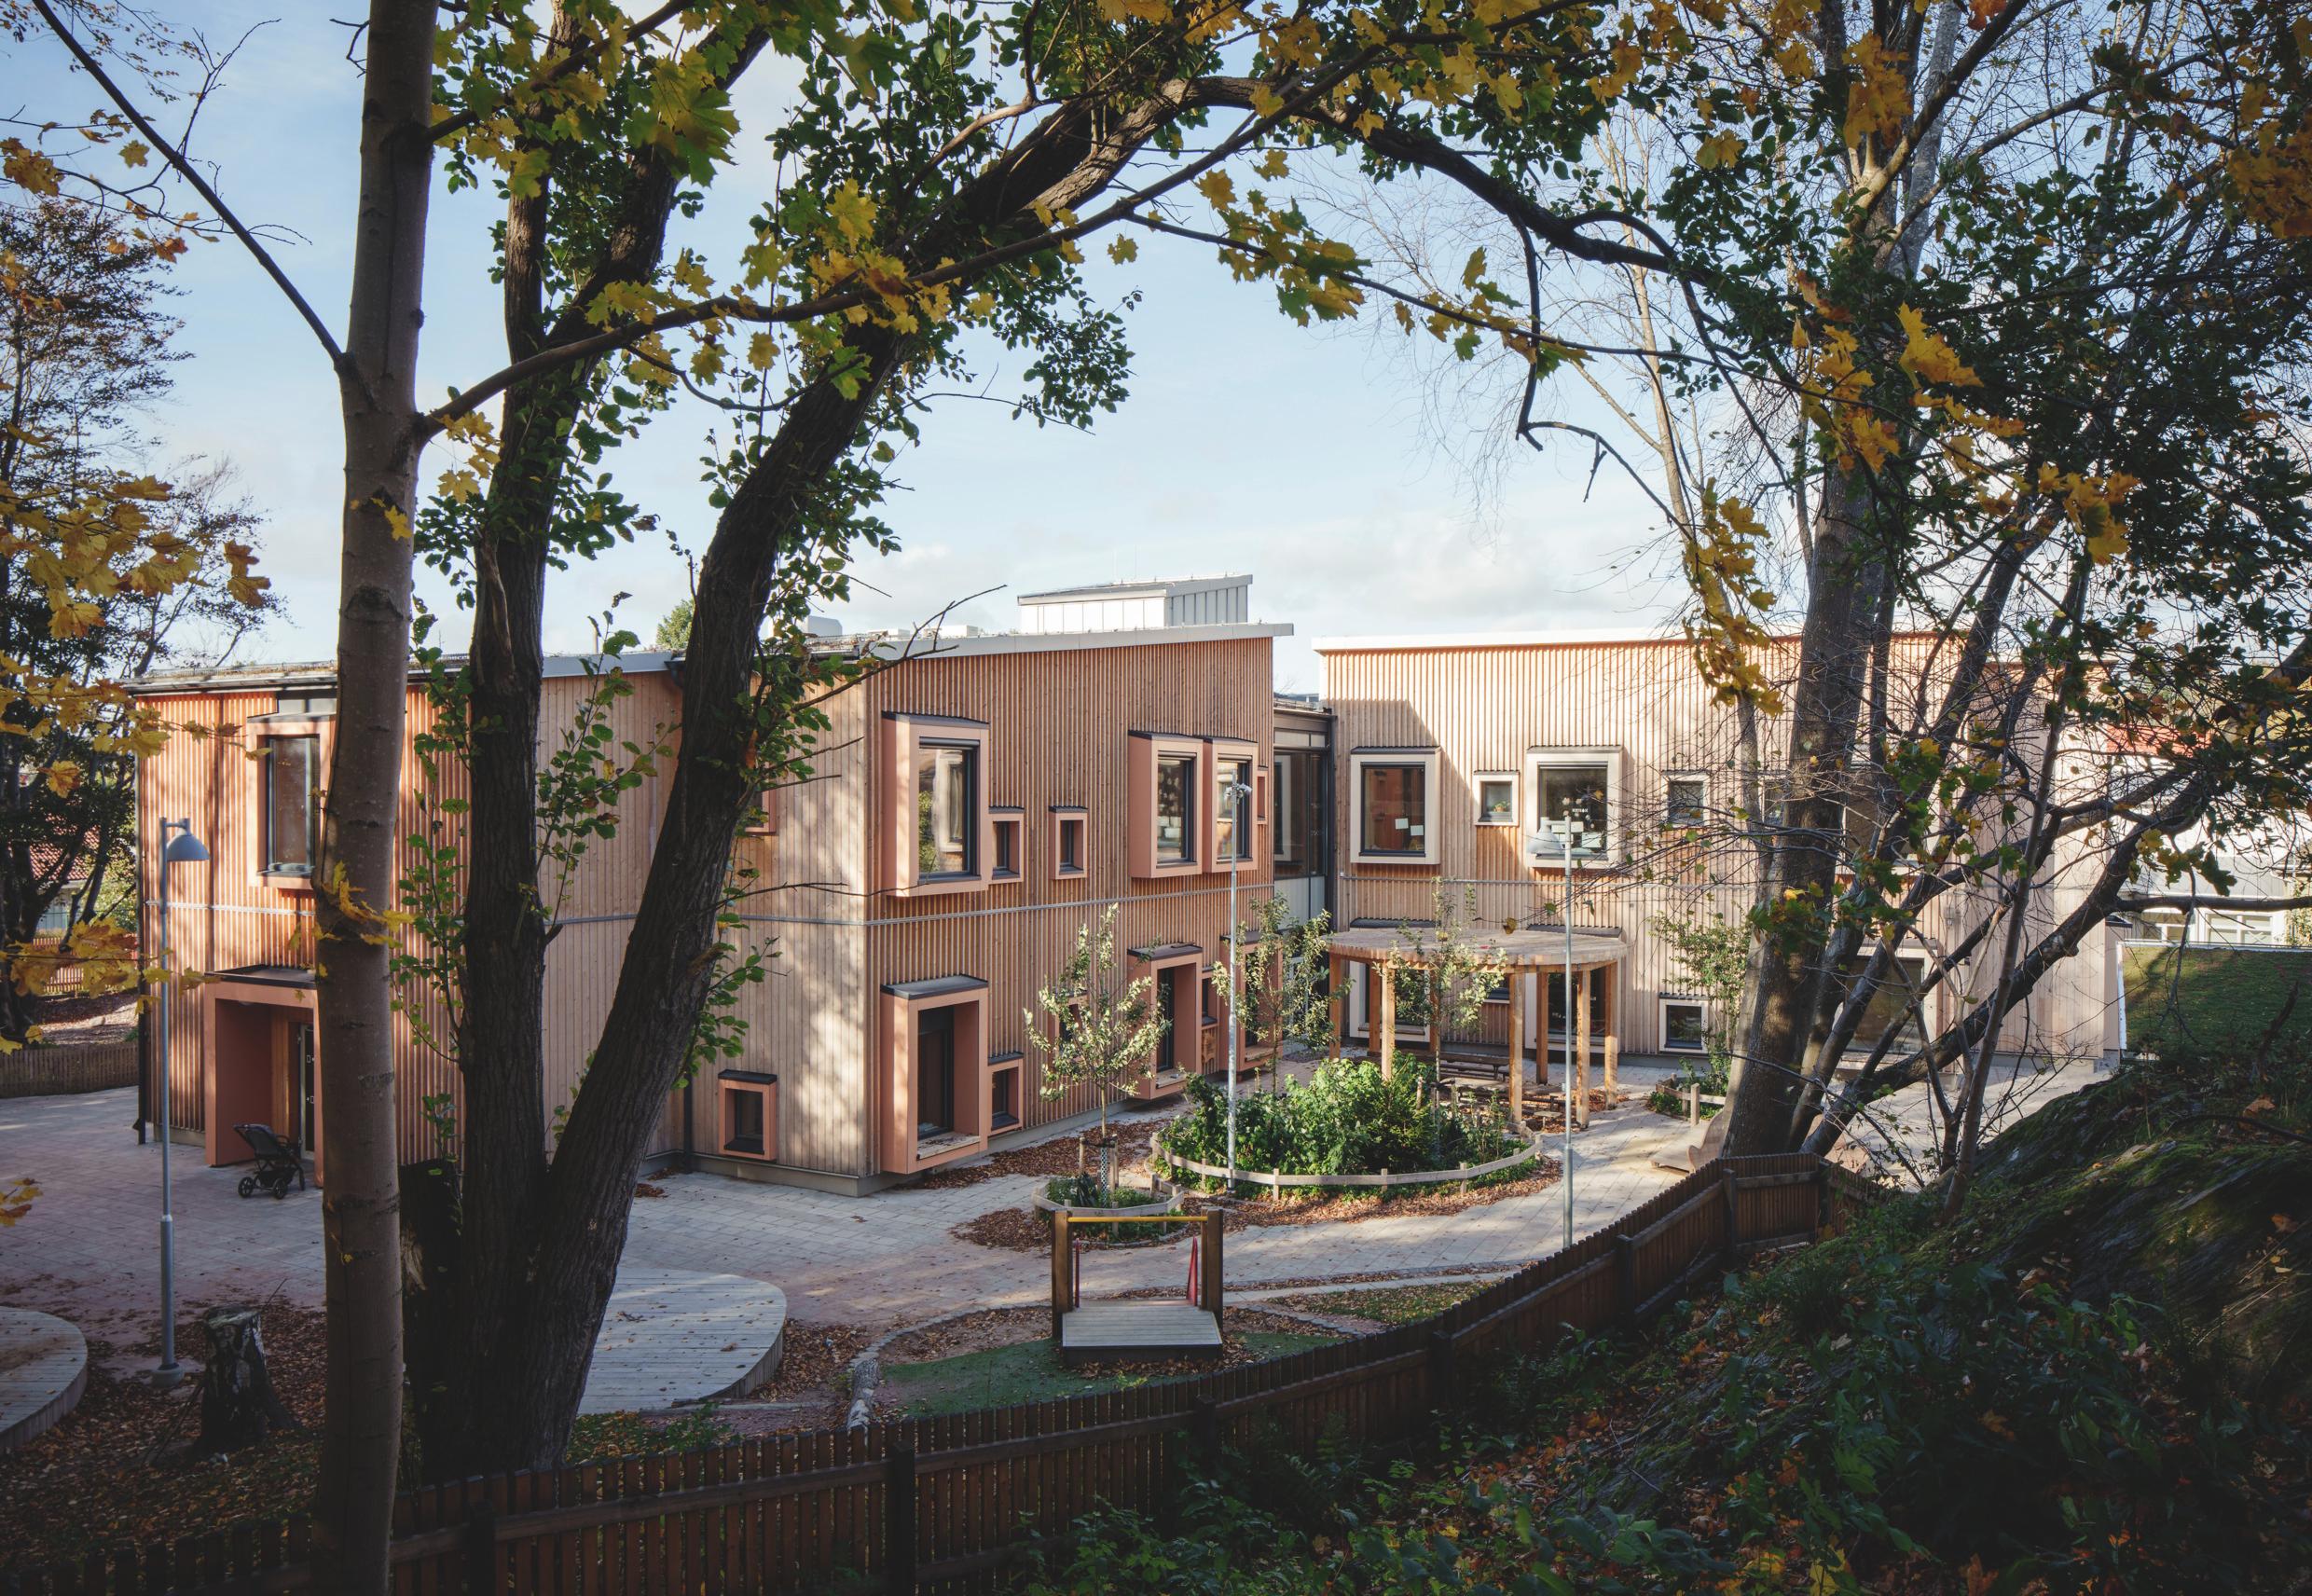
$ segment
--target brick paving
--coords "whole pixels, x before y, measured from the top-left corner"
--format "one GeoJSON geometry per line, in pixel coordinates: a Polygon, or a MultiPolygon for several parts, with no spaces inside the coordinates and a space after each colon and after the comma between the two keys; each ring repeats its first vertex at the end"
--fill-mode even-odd
{"type": "MultiPolygon", "coordinates": [[[[1048,1299],[1048,1265],[1041,1258],[970,1245],[950,1235],[952,1227],[994,1209],[1025,1205],[1038,1178],[1022,1175],[932,1190],[900,1189],[864,1199],[693,1175],[657,1177],[664,1197],[635,1202],[625,1261],[630,1268],[741,1275],[779,1286],[794,1319],[887,1328],[975,1307],[1031,1304],[1048,1299]]],[[[45,1194],[29,1218],[0,1236],[0,1300],[58,1314],[121,1350],[152,1337],[157,1289],[158,1147],[134,1142],[132,1091],[0,1102],[0,1170],[38,1176],[45,1194]]],[[[1255,1228],[1229,1237],[1226,1273],[1232,1286],[1360,1274],[1411,1274],[1529,1260],[1563,1245],[1562,1190],[1555,1188],[1455,1214],[1392,1217],[1344,1224],[1255,1228]]],[[[249,1300],[279,1292],[288,1300],[317,1306],[323,1290],[319,1193],[310,1190],[281,1201],[236,1197],[237,1171],[201,1168],[197,1149],[179,1148],[175,1164],[179,1300],[186,1301],[249,1300]]],[[[1649,1162],[1684,1126],[1632,1104],[1599,1116],[1575,1144],[1576,1236],[1590,1233],[1678,1177],[1649,1162]]],[[[1094,1255],[1086,1262],[1086,1294],[1107,1294],[1185,1279],[1185,1245],[1094,1255]]],[[[1642,1094],[1653,1079],[1636,1068],[1623,1072],[1633,1094],[1642,1094]]]]}

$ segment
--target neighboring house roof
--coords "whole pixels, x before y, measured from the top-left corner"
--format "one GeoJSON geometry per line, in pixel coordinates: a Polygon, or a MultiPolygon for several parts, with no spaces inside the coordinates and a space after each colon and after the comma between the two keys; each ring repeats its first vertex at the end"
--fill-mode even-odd
{"type": "Polygon", "coordinates": [[[1017,595],[1022,603],[1135,598],[1173,597],[1200,592],[1218,591],[1251,583],[1249,573],[1232,573],[1207,577],[1125,580],[1017,595]]]}
{"type": "MultiPolygon", "coordinates": [[[[131,681],[130,691],[136,695],[255,691],[268,688],[329,687],[337,681],[335,662],[257,662],[215,668],[196,668],[152,673],[131,681]]],[[[680,655],[660,652],[640,651],[620,655],[613,663],[608,656],[554,655],[544,660],[544,674],[548,679],[583,675],[590,660],[599,667],[614,663],[629,676],[665,670],[680,655]]],[[[465,655],[448,655],[444,663],[453,666],[464,663],[465,655]]],[[[413,668],[412,680],[420,680],[424,673],[413,668]]]]}

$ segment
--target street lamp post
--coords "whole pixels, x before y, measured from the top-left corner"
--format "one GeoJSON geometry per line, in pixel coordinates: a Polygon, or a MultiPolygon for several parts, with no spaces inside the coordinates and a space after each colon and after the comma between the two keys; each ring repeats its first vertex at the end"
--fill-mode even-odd
{"type": "Polygon", "coordinates": [[[1241,1027],[1238,1006],[1240,926],[1237,917],[1238,872],[1245,851],[1251,788],[1241,781],[1231,781],[1222,790],[1235,819],[1232,828],[1232,845],[1230,863],[1228,981],[1229,1050],[1228,1053],[1226,1148],[1229,1192],[1232,1197],[1236,1181],[1236,1118],[1239,1047],[1241,1027]]]}
{"type": "Polygon", "coordinates": [[[158,1006],[157,1094],[161,1168],[161,1211],[159,1220],[161,1310],[159,1363],[154,1372],[154,1383],[165,1388],[177,1384],[183,1377],[175,1356],[173,1272],[173,1230],[171,1158],[171,1089],[170,1021],[172,1005],[168,971],[171,867],[174,864],[206,862],[211,855],[192,832],[189,819],[163,819],[159,826],[164,844],[159,861],[158,962],[162,971],[163,986],[158,1006]]]}
{"type": "MultiPolygon", "coordinates": [[[[1574,1161],[1573,1136],[1576,1109],[1575,956],[1572,915],[1574,887],[1571,847],[1573,803],[1570,799],[1565,803],[1560,837],[1564,887],[1561,911],[1565,936],[1564,1035],[1565,1077],[1562,1175],[1565,1248],[1570,1249],[1575,1242],[1574,1161]]],[[[1581,1062],[1586,1072],[1587,1058],[1581,1062]]]]}

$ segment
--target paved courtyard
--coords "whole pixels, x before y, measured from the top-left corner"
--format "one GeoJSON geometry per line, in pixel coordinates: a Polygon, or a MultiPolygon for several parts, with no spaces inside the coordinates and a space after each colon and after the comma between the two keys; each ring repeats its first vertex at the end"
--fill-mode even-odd
{"type": "MultiPolygon", "coordinates": [[[[1025,1205],[1038,1177],[1018,1175],[934,1190],[901,1189],[861,1199],[698,1175],[657,1177],[664,1197],[636,1201],[625,1263],[631,1269],[741,1275],[778,1286],[795,1319],[888,1328],[984,1306],[1029,1304],[1047,1300],[1049,1269],[1043,1258],[966,1245],[948,1233],[953,1226],[995,1209],[1025,1205]]],[[[159,1149],[134,1141],[132,1090],[0,1102],[0,1172],[36,1176],[45,1192],[29,1218],[0,1235],[0,1301],[58,1314],[77,1323],[117,1368],[144,1362],[131,1350],[155,1335],[159,1149]]],[[[1563,1245],[1562,1191],[1555,1188],[1452,1215],[1390,1217],[1354,1223],[1252,1229],[1229,1237],[1226,1262],[1231,1286],[1359,1274],[1414,1274],[1526,1261],[1563,1245]]],[[[281,1201],[236,1196],[237,1171],[202,1168],[196,1149],[176,1148],[174,1162],[178,1291],[182,1302],[251,1301],[271,1296],[317,1307],[323,1291],[319,1192],[309,1189],[281,1201]]],[[[1650,1157],[1683,1135],[1683,1125],[1632,1105],[1598,1117],[1575,1144],[1576,1234],[1586,1234],[1677,1178],[1650,1157]]],[[[1096,1255],[1086,1261],[1087,1294],[1173,1284],[1184,1277],[1186,1245],[1096,1255]]],[[[1627,1083],[1641,1094],[1652,1078],[1631,1070],[1627,1083]]]]}

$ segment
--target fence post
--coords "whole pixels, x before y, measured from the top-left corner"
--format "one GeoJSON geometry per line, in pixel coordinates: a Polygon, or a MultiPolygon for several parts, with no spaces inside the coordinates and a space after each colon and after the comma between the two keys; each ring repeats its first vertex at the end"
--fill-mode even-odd
{"type": "Polygon", "coordinates": [[[1439,1410],[1450,1409],[1454,1397],[1454,1338],[1451,1331],[1441,1328],[1430,1332],[1428,1345],[1432,1407],[1439,1410]]]}
{"type": "Polygon", "coordinates": [[[489,1499],[475,1502],[468,1512],[463,1527],[464,1588],[468,1596],[496,1596],[500,1589],[496,1529],[497,1509],[489,1499]]]}
{"type": "Polygon", "coordinates": [[[1224,1276],[1222,1261],[1224,1218],[1218,1210],[1205,1214],[1203,1220],[1202,1259],[1204,1273],[1201,1292],[1204,1305],[1213,1314],[1216,1327],[1224,1328],[1224,1276]]]}
{"type": "Polygon", "coordinates": [[[1733,1168],[1728,1164],[1722,1169],[1722,1190],[1725,1217],[1726,1243],[1729,1262],[1738,1258],[1742,1240],[1740,1230],[1738,1194],[1733,1168]]]}
{"type": "Polygon", "coordinates": [[[1625,1325],[1635,1325],[1639,1308],[1636,1259],[1636,1242],[1627,1233],[1615,1235],[1617,1286],[1620,1301],[1620,1317],[1625,1325]]]}
{"type": "Polygon", "coordinates": [[[1818,1158],[1812,1175],[1812,1186],[1816,1196],[1815,1214],[1811,1234],[1817,1240],[1832,1226],[1830,1173],[1827,1160],[1818,1158]]]}
{"type": "Polygon", "coordinates": [[[885,1507],[885,1584],[888,1596],[913,1596],[916,1587],[917,1556],[915,1451],[911,1444],[894,1443],[888,1456],[885,1507]]]}
{"type": "Polygon", "coordinates": [[[1217,1469],[1221,1443],[1221,1427],[1218,1401],[1211,1396],[1201,1396],[1195,1398],[1192,1410],[1191,1433],[1206,1467],[1217,1469]]]}

